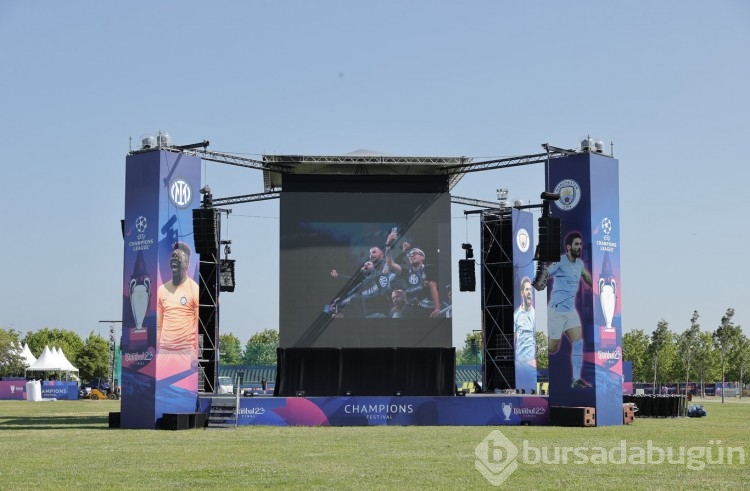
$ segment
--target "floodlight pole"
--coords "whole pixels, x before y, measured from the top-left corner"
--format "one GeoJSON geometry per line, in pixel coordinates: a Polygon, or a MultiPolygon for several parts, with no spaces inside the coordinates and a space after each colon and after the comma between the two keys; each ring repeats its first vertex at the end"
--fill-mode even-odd
{"type": "Polygon", "coordinates": [[[99,323],[106,323],[110,324],[109,334],[108,367],[107,379],[113,391],[114,391],[114,375],[116,344],[115,336],[114,331],[114,323],[122,324],[122,320],[100,320],[99,323]]]}

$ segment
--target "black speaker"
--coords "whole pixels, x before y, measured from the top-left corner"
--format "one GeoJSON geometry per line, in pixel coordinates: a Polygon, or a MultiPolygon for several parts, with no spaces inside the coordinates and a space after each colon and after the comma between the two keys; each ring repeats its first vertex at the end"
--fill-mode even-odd
{"type": "Polygon", "coordinates": [[[220,281],[219,288],[221,292],[233,292],[235,289],[235,260],[231,259],[220,259],[220,274],[219,279],[220,281]]]}
{"type": "Polygon", "coordinates": [[[217,219],[218,215],[216,210],[209,208],[197,208],[193,210],[193,226],[195,249],[198,254],[210,254],[215,253],[218,249],[217,219]]]}
{"type": "Polygon", "coordinates": [[[475,269],[475,260],[469,259],[459,260],[459,281],[460,291],[475,291],[476,286],[475,269]]]}
{"type": "Polygon", "coordinates": [[[561,235],[560,218],[548,216],[538,218],[538,242],[534,260],[542,262],[558,262],[561,256],[560,247],[561,235]]]}
{"type": "Polygon", "coordinates": [[[190,428],[190,413],[164,413],[162,420],[162,428],[166,430],[182,430],[190,428]]]}

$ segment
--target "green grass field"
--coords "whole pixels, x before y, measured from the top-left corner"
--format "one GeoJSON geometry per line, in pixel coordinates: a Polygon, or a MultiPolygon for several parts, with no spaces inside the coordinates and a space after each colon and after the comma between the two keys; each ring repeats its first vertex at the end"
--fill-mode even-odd
{"type": "MultiPolygon", "coordinates": [[[[119,401],[50,401],[46,402],[0,401],[0,489],[238,489],[270,488],[293,489],[489,489],[494,487],[475,467],[477,446],[496,429],[518,448],[517,468],[500,487],[519,489],[745,489],[750,480],[750,404],[735,402],[700,401],[708,412],[707,418],[637,419],[631,426],[590,428],[528,427],[241,427],[237,429],[168,431],[108,429],[108,412],[119,411],[119,401]],[[679,447],[709,447],[709,455],[700,457],[694,448],[682,464],[658,463],[658,453],[640,460],[633,447],[647,449],[649,440],[652,448],[673,449],[673,459],[679,457],[679,447]],[[607,451],[620,448],[624,439],[630,464],[579,463],[607,451]],[[567,453],[568,464],[542,462],[544,448],[547,462],[555,460],[555,448],[579,447],[579,454],[567,453]],[[719,453],[728,447],[741,447],[746,461],[740,462],[735,451],[733,464],[727,464],[728,455],[719,453]],[[690,470],[687,463],[691,454],[693,467],[705,466],[702,470],[690,470]]],[[[507,449],[500,449],[491,465],[504,462],[507,449]]],[[[562,461],[564,449],[557,454],[562,461]]]]}

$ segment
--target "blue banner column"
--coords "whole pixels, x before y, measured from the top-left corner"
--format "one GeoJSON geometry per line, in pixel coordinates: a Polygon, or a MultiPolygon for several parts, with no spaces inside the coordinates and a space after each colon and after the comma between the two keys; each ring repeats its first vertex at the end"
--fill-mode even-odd
{"type": "Polygon", "coordinates": [[[561,218],[561,262],[548,264],[550,276],[547,286],[550,390],[550,406],[576,406],[595,407],[597,426],[621,425],[623,421],[622,396],[622,359],[620,270],[619,173],[617,159],[592,153],[581,153],[551,160],[546,165],[546,190],[560,194],[560,200],[550,207],[552,216],[561,218]]]}
{"type": "Polygon", "coordinates": [[[534,295],[535,291],[531,285],[534,275],[534,263],[533,218],[531,212],[513,209],[512,213],[514,290],[508,297],[514,300],[513,331],[514,335],[515,365],[515,388],[524,390],[528,395],[537,389],[536,341],[535,337],[536,321],[534,295]]]}
{"type": "Polygon", "coordinates": [[[122,384],[121,427],[155,429],[164,412],[194,412],[197,406],[197,384],[198,378],[197,355],[198,334],[197,303],[198,255],[194,253],[192,209],[200,205],[200,158],[164,150],[154,150],[127,155],[126,161],[125,216],[123,225],[124,249],[122,332],[121,344],[122,384]],[[173,283],[173,272],[170,262],[176,243],[181,252],[177,254],[187,267],[177,286],[173,283]],[[165,329],[157,335],[157,321],[162,318],[165,329]],[[156,315],[167,308],[167,315],[156,315]],[[182,330],[175,342],[175,332],[182,330]],[[175,319],[182,322],[178,330],[175,319]]]}

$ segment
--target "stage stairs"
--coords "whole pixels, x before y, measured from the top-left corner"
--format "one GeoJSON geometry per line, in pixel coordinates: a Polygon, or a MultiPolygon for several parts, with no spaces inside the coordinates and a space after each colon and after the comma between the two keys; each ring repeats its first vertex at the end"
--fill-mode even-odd
{"type": "Polygon", "coordinates": [[[230,397],[216,397],[212,398],[207,427],[209,429],[232,428],[237,428],[237,399],[234,396],[230,397]]]}

